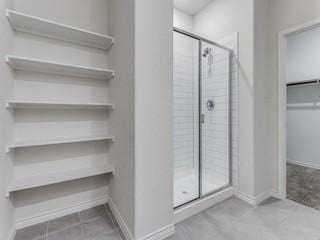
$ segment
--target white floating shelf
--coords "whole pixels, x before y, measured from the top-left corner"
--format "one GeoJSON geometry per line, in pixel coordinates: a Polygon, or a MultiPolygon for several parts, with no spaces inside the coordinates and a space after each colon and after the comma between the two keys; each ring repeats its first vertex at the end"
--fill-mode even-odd
{"type": "Polygon", "coordinates": [[[29,15],[15,11],[11,10],[6,10],[6,15],[11,24],[13,29],[17,31],[28,33],[45,37],[70,42],[81,45],[107,50],[112,46],[114,42],[114,38],[106,35],[93,32],[74,27],[49,20],[29,15]]]}
{"type": "Polygon", "coordinates": [[[89,142],[96,141],[110,141],[115,142],[115,138],[112,136],[88,136],[90,137],[85,137],[65,138],[45,139],[36,140],[24,141],[17,141],[8,145],[7,148],[7,153],[11,151],[12,150],[20,148],[33,147],[43,146],[54,145],[64,144],[73,143],[89,142]]]}
{"type": "Polygon", "coordinates": [[[51,102],[41,102],[21,101],[7,101],[6,104],[6,108],[11,109],[45,109],[43,110],[49,109],[47,110],[62,109],[91,109],[95,110],[95,109],[99,110],[100,109],[115,109],[115,105],[114,104],[104,103],[71,103],[51,102]]]}
{"type": "Polygon", "coordinates": [[[10,185],[7,190],[6,196],[9,197],[10,193],[23,190],[55,184],[79,179],[84,178],[110,173],[114,173],[113,167],[109,164],[104,164],[106,165],[101,165],[84,168],[76,168],[67,170],[63,169],[61,171],[43,174],[36,175],[28,177],[19,178],[15,178],[10,185]]]}
{"type": "Polygon", "coordinates": [[[60,63],[49,61],[29,58],[17,56],[10,55],[6,55],[6,61],[12,69],[17,70],[45,73],[76,77],[87,78],[108,80],[115,75],[114,71],[106,69],[90,67],[60,63]]]}

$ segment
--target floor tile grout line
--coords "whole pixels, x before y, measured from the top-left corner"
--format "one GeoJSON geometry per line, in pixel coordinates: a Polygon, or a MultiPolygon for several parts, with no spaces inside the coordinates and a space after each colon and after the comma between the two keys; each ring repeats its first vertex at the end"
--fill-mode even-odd
{"type": "Polygon", "coordinates": [[[109,215],[113,216],[113,214],[110,209],[111,208],[106,207],[109,205],[106,203],[105,202],[104,206],[107,213],[109,215]]]}
{"type": "MultiPolygon", "coordinates": [[[[80,215],[81,217],[81,211],[77,212],[77,213],[79,217],[79,223],[75,224],[72,225],[57,231],[54,231],[49,233],[49,226],[47,228],[47,234],[48,236],[52,234],[55,234],[68,230],[77,226],[82,226],[84,224],[90,223],[97,220],[98,219],[106,216],[110,216],[109,215],[107,212],[102,215],[94,217],[94,218],[87,220],[82,222],[80,215]]],[[[111,220],[114,225],[112,218],[111,219],[111,220]]],[[[67,214],[66,216],[68,216],[67,214]]],[[[53,220],[55,220],[54,218],[53,220]]],[[[49,222],[47,223],[49,224],[49,222]]],[[[82,230],[82,227],[81,228],[82,230]]]]}
{"type": "Polygon", "coordinates": [[[82,222],[80,221],[79,223],[75,224],[72,225],[57,231],[54,231],[47,234],[49,235],[54,234],[65,231],[78,226],[82,226],[84,224],[90,223],[96,220],[105,216],[107,216],[107,214],[106,214],[99,216],[84,222],[82,222]]]}
{"type": "Polygon", "coordinates": [[[60,230],[54,231],[49,233],[48,231],[48,237],[50,235],[59,233],[70,229],[80,225],[83,223],[80,222],[76,224],[74,224],[72,225],[67,227],[60,230]]]}
{"type": "MultiPolygon", "coordinates": [[[[299,206],[300,205],[298,205],[286,210],[277,208],[275,207],[266,206],[260,205],[262,206],[258,206],[262,209],[268,210],[269,209],[273,209],[273,210],[286,215],[286,218],[285,216],[284,220],[288,218],[299,206]]],[[[281,220],[280,222],[282,222],[281,220]]]]}
{"type": "Polygon", "coordinates": [[[108,203],[104,204],[104,206],[106,210],[109,214],[111,218],[111,220],[115,228],[115,231],[120,238],[120,240],[124,240],[121,235],[120,233],[121,229],[118,223],[117,224],[116,220],[113,215],[110,209],[110,212],[108,208],[107,210],[107,204],[108,203]],[[117,227],[118,225],[119,227],[117,227]]]}
{"type": "Polygon", "coordinates": [[[301,207],[302,206],[298,205],[294,207],[286,217],[283,221],[282,223],[289,219],[289,217],[301,207]]]}
{"type": "Polygon", "coordinates": [[[238,223],[241,221],[241,218],[245,217],[251,213],[251,212],[255,212],[253,211],[259,208],[256,206],[252,206],[252,207],[245,212],[246,213],[241,214],[241,216],[237,217],[233,223],[233,224],[238,223]]]}
{"type": "MultiPolygon", "coordinates": [[[[115,223],[115,219],[112,213],[109,213],[109,214],[111,218],[111,220],[116,230],[118,229],[117,225],[119,224],[116,222],[115,223]]],[[[108,213],[109,211],[107,208],[106,204],[104,204],[105,209],[108,213]]]]}
{"type": "Polygon", "coordinates": [[[120,229],[118,229],[118,233],[120,240],[126,240],[122,238],[120,231],[120,229]]]}
{"type": "MultiPolygon", "coordinates": [[[[30,240],[39,240],[45,238],[46,239],[47,232],[48,226],[48,221],[44,222],[41,224],[47,223],[46,229],[46,233],[44,235],[36,237],[30,240]]],[[[32,227],[31,225],[30,227],[32,227]]]]}
{"type": "Polygon", "coordinates": [[[48,234],[50,221],[48,221],[47,224],[47,229],[45,239],[47,240],[48,238],[48,234]]]}
{"type": "MultiPolygon", "coordinates": [[[[81,224],[81,236],[84,237],[84,234],[83,227],[81,224]]],[[[78,213],[80,224],[81,222],[81,211],[79,211],[78,213]]]]}
{"type": "MultiPolygon", "coordinates": [[[[237,223],[241,222],[241,218],[244,217],[245,217],[255,210],[258,209],[262,209],[269,210],[271,209],[279,213],[285,214],[286,215],[283,219],[279,221],[279,224],[281,224],[285,222],[285,220],[287,220],[290,215],[294,210],[295,209],[299,207],[300,206],[296,206],[292,208],[293,209],[287,211],[279,209],[272,207],[268,207],[260,205],[258,205],[251,209],[246,213],[241,216],[235,223],[237,223]]],[[[257,222],[257,226],[262,230],[264,230],[264,226],[262,224],[258,223],[257,222]]],[[[247,223],[243,223],[244,225],[248,225],[247,223]]]]}

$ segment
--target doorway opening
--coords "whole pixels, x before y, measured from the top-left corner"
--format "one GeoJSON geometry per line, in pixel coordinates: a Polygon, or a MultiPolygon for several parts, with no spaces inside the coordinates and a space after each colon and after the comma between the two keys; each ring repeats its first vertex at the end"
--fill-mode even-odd
{"type": "Polygon", "coordinates": [[[320,19],[279,33],[279,131],[279,192],[281,198],[287,198],[313,208],[320,210],[320,150],[319,146],[320,138],[320,72],[319,68],[320,60],[320,19]]]}

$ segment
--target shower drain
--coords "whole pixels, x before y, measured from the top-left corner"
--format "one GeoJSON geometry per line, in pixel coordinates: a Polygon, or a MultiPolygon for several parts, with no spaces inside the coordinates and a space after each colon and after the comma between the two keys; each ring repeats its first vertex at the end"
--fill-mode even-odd
{"type": "Polygon", "coordinates": [[[188,194],[188,192],[186,191],[181,192],[184,194],[188,194]]]}

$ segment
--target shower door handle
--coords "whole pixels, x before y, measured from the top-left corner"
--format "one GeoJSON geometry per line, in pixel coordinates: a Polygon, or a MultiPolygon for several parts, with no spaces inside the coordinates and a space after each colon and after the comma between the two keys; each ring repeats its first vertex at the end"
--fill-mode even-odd
{"type": "Polygon", "coordinates": [[[200,116],[200,121],[203,125],[205,122],[205,115],[202,113],[200,116]]]}

